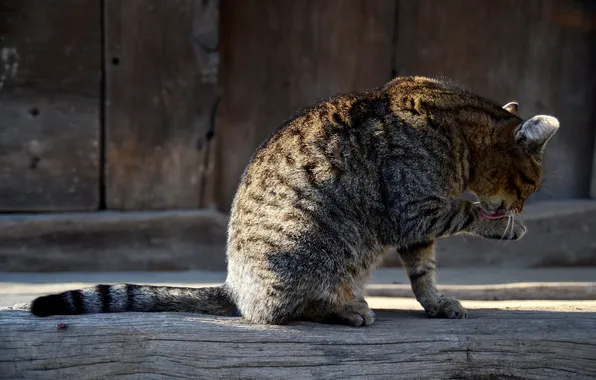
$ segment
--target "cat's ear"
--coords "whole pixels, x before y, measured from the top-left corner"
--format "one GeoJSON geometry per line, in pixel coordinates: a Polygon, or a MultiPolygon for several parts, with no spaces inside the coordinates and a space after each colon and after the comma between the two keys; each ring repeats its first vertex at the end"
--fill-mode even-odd
{"type": "Polygon", "coordinates": [[[519,112],[519,104],[516,102],[510,102],[503,106],[503,110],[504,109],[513,114],[517,116],[519,112]]]}
{"type": "Polygon", "coordinates": [[[513,132],[515,142],[519,144],[531,152],[540,152],[546,144],[559,128],[559,122],[555,117],[543,115],[537,115],[524,122],[514,129],[513,132]]]}

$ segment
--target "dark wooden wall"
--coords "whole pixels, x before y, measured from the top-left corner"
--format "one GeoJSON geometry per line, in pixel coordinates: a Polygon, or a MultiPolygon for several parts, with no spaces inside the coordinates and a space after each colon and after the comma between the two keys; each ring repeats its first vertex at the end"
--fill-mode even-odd
{"type": "Polygon", "coordinates": [[[395,75],[445,76],[497,101],[519,100],[524,116],[545,112],[559,117],[563,125],[547,150],[547,190],[536,195],[535,199],[588,198],[596,170],[592,168],[595,140],[596,77],[591,72],[596,65],[596,7],[588,0],[500,0],[480,2],[476,0],[349,0],[91,0],[4,0],[0,5],[0,211],[51,211],[111,209],[134,210],[218,207],[227,211],[241,173],[254,150],[279,124],[301,108],[329,95],[379,86],[395,75]]]}
{"type": "Polygon", "coordinates": [[[98,207],[99,200],[101,72],[101,9],[99,0],[3,0],[0,4],[0,210],[17,211],[93,210],[98,207]]]}
{"type": "Polygon", "coordinates": [[[596,2],[574,0],[497,0],[480,2],[476,0],[365,1],[325,1],[259,0],[225,1],[221,10],[222,28],[222,114],[219,126],[219,208],[227,209],[244,165],[258,144],[286,118],[300,108],[331,94],[378,86],[395,75],[443,76],[460,83],[476,92],[502,102],[518,100],[525,118],[542,112],[559,117],[562,127],[547,149],[544,190],[533,196],[533,200],[583,198],[589,197],[591,177],[596,174],[591,168],[596,136],[596,76],[591,73],[596,65],[596,2]]]}
{"type": "Polygon", "coordinates": [[[396,3],[384,0],[330,0],[326,1],[263,0],[223,1],[221,10],[221,78],[222,97],[218,130],[218,206],[224,210],[228,208],[245,165],[257,146],[286,119],[300,109],[315,102],[319,99],[339,93],[375,87],[387,81],[391,76],[392,37],[396,3]]]}
{"type": "Polygon", "coordinates": [[[148,209],[199,208],[209,204],[207,182],[213,170],[209,163],[213,140],[215,106],[217,102],[217,80],[210,71],[209,52],[216,49],[218,41],[209,33],[218,29],[217,18],[202,16],[217,15],[213,10],[217,3],[213,1],[171,0],[151,1],[105,0],[105,58],[106,102],[105,127],[106,139],[105,206],[110,209],[148,209]],[[192,28],[195,24],[203,28],[192,28]]]}
{"type": "Polygon", "coordinates": [[[596,134],[596,76],[592,74],[596,64],[596,2],[585,1],[537,0],[496,0],[479,3],[475,0],[451,0],[440,3],[432,0],[400,1],[396,47],[396,68],[399,75],[431,75],[452,78],[479,93],[504,103],[516,99],[520,104],[522,116],[527,117],[537,114],[552,114],[560,119],[561,127],[547,148],[545,159],[545,190],[535,195],[533,200],[546,199],[587,198],[590,194],[591,164],[596,134]]]}

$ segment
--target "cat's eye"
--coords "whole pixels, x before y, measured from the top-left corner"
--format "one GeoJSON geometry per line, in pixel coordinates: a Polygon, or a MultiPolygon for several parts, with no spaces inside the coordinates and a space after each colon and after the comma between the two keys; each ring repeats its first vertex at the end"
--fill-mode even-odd
{"type": "Polygon", "coordinates": [[[534,187],[538,186],[538,182],[534,179],[526,175],[525,173],[521,172],[520,173],[520,179],[523,185],[527,186],[531,186],[534,187]]]}

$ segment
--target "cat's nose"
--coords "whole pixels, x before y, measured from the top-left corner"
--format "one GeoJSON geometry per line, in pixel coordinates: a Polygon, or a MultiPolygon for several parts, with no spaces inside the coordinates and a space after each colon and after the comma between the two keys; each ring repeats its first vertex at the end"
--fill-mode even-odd
{"type": "Polygon", "coordinates": [[[506,211],[505,201],[503,200],[502,200],[496,211],[506,211]]]}

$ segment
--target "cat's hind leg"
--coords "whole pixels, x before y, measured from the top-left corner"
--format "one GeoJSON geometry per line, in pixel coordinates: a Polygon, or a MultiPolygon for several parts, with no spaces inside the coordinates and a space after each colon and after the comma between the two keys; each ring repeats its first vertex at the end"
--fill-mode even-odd
{"type": "Polygon", "coordinates": [[[250,292],[244,292],[238,301],[242,316],[250,322],[260,324],[284,324],[296,320],[306,320],[320,323],[339,324],[354,326],[369,326],[374,322],[375,316],[363,297],[348,289],[342,284],[330,292],[325,287],[320,285],[318,290],[316,282],[312,282],[310,288],[311,294],[299,290],[295,287],[284,289],[279,285],[273,287],[267,286],[263,287],[264,292],[255,292],[254,284],[250,292]],[[314,293],[319,294],[325,294],[326,296],[313,301],[304,301],[314,293]],[[244,298],[251,293],[251,300],[244,298]]]}
{"type": "Polygon", "coordinates": [[[467,318],[468,313],[458,300],[454,298],[446,297],[437,290],[435,283],[436,266],[435,255],[435,245],[433,241],[412,245],[399,251],[404,267],[411,282],[412,289],[416,298],[429,315],[434,316],[452,318],[467,318]]]}
{"type": "Polygon", "coordinates": [[[314,322],[330,324],[342,324],[356,327],[369,326],[373,324],[375,320],[375,314],[369,307],[366,301],[361,297],[356,297],[351,301],[342,305],[335,305],[325,301],[312,301],[302,314],[300,319],[314,322]]]}
{"type": "Polygon", "coordinates": [[[318,297],[310,300],[300,317],[301,320],[305,320],[322,323],[333,324],[342,324],[356,327],[373,325],[375,318],[375,314],[370,308],[362,295],[365,276],[358,276],[352,277],[347,273],[336,273],[335,281],[330,281],[325,283],[321,283],[317,293],[318,297]]]}
{"type": "Polygon", "coordinates": [[[241,282],[239,287],[236,283],[235,300],[242,317],[251,323],[262,324],[282,325],[297,319],[306,305],[304,293],[299,291],[292,283],[285,283],[277,281],[266,282],[258,279],[253,278],[248,281],[241,282]]]}
{"type": "Polygon", "coordinates": [[[314,256],[300,251],[293,251],[288,253],[278,253],[269,257],[265,265],[258,266],[235,262],[229,264],[227,281],[233,291],[235,303],[243,317],[252,323],[265,324],[283,324],[296,320],[307,320],[326,323],[343,324],[354,326],[368,326],[374,322],[374,315],[361,295],[364,281],[369,271],[350,270],[332,257],[340,256],[318,255],[314,256]]]}

